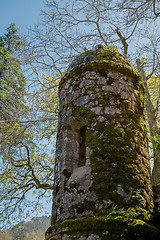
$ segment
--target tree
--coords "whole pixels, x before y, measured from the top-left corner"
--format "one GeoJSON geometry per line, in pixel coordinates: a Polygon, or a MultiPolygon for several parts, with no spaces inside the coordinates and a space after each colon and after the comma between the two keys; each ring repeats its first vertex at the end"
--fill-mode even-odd
{"type": "MultiPolygon", "coordinates": [[[[159,54],[158,50],[159,42],[159,31],[158,27],[160,12],[157,1],[150,1],[114,0],[109,1],[99,0],[101,1],[94,0],[90,1],[86,0],[79,0],[65,1],[67,0],[59,2],[57,1],[46,1],[46,10],[42,11],[43,22],[41,26],[36,26],[32,31],[32,37],[29,42],[25,49],[25,56],[27,61],[29,54],[32,58],[32,62],[33,74],[36,68],[36,77],[42,68],[50,75],[54,76],[58,72],[62,77],[63,75],[64,64],[66,67],[72,59],[77,55],[94,46],[98,43],[105,45],[112,44],[116,45],[120,51],[129,58],[141,74],[144,83],[146,95],[146,109],[149,125],[150,135],[152,139],[154,161],[155,164],[153,169],[152,180],[153,185],[157,185],[160,181],[159,171],[160,159],[159,147],[157,147],[155,152],[155,142],[153,139],[159,139],[159,131],[151,131],[156,127],[158,130],[158,122],[157,115],[159,108],[159,95],[157,95],[157,103],[154,110],[154,105],[151,97],[150,90],[148,86],[148,81],[154,73],[159,79],[159,54]],[[144,56],[148,59],[147,64],[139,59],[144,56]],[[45,24],[46,28],[42,28],[45,24]],[[145,69],[143,68],[145,64],[145,69]]],[[[29,64],[31,62],[25,61],[29,64]]]]}
{"type": "MultiPolygon", "coordinates": [[[[3,152],[2,158],[3,162],[2,174],[0,175],[1,185],[1,194],[0,199],[2,204],[1,207],[1,216],[3,217],[2,221],[7,220],[13,224],[14,220],[14,216],[18,216],[20,221],[22,216],[28,216],[28,211],[31,205],[34,212],[40,208],[40,201],[44,196],[44,195],[50,199],[53,188],[53,180],[54,156],[53,151],[55,147],[55,140],[57,116],[57,110],[56,97],[57,99],[56,89],[49,88],[44,90],[42,86],[38,92],[34,92],[28,97],[28,101],[32,100],[33,107],[30,103],[30,109],[25,120],[19,119],[19,122],[17,126],[17,131],[21,132],[21,128],[24,127],[25,131],[15,141],[12,133],[10,134],[10,138],[5,141],[1,145],[3,152]],[[30,199],[28,197],[31,192],[34,194],[34,198],[30,199]]],[[[53,79],[46,76],[44,82],[50,81],[50,85],[52,83],[53,79]]]]}
{"type": "Polygon", "coordinates": [[[0,239],[3,240],[12,240],[12,238],[8,231],[3,231],[1,232],[0,233],[0,239]]]}
{"type": "MultiPolygon", "coordinates": [[[[141,61],[136,63],[136,59],[139,59],[145,55],[149,59],[145,67],[145,75],[144,80],[147,99],[153,104],[150,94],[147,95],[147,91],[150,91],[147,80],[151,79],[154,73],[159,80],[159,70],[158,39],[159,34],[157,26],[159,22],[159,10],[156,1],[146,1],[112,0],[108,1],[100,0],[94,0],[90,1],[86,0],[56,1],[46,1],[46,9],[42,11],[42,23],[30,31],[30,35],[25,38],[24,44],[20,50],[22,59],[26,69],[28,69],[28,78],[32,79],[28,83],[30,94],[27,94],[26,101],[30,109],[24,117],[19,113],[18,121],[16,118],[15,130],[7,133],[10,137],[8,143],[4,140],[3,149],[6,149],[3,159],[4,165],[2,169],[3,173],[1,177],[1,187],[3,194],[1,200],[4,204],[3,214],[7,208],[7,215],[12,214],[17,210],[23,212],[24,202],[28,192],[32,189],[39,192],[38,198],[43,197],[46,193],[52,189],[53,181],[53,168],[54,156],[50,149],[48,150],[46,145],[41,145],[55,136],[57,119],[57,90],[58,80],[62,77],[65,72],[64,68],[73,60],[75,56],[93,47],[98,43],[105,45],[113,44],[133,62],[143,75],[144,68],[140,67],[143,62],[141,61]],[[18,137],[15,145],[14,131],[18,137]],[[9,187],[7,190],[6,182],[7,178],[9,182],[9,187]]],[[[146,105],[146,110],[149,114],[152,109],[146,105]]],[[[159,106],[159,95],[157,95],[157,106],[159,106]]],[[[156,114],[154,112],[156,124],[158,125],[156,114]]],[[[31,204],[26,200],[26,206],[31,204]]],[[[154,158],[158,156],[157,152],[155,153],[154,158]]],[[[159,158],[156,162],[160,162],[159,158]]],[[[54,151],[54,144],[52,148],[54,151]]],[[[158,147],[156,151],[159,151],[158,147]]]]}
{"type": "Polygon", "coordinates": [[[18,118],[19,112],[23,109],[20,109],[24,107],[24,101],[23,97],[25,92],[25,84],[26,86],[25,78],[22,72],[20,60],[16,57],[16,55],[18,51],[22,44],[22,41],[20,37],[17,33],[17,28],[16,30],[15,24],[11,24],[7,29],[7,33],[0,37],[0,119],[3,120],[9,120],[14,118],[14,119],[18,118]]]}
{"type": "MultiPolygon", "coordinates": [[[[22,45],[22,41],[16,30],[15,24],[11,24],[7,29],[7,33],[0,37],[0,123],[1,121],[0,128],[0,147],[1,155],[2,157],[5,151],[5,146],[9,147],[15,143],[20,137],[24,131],[24,127],[19,125],[19,118],[25,115],[26,108],[24,104],[25,102],[24,98],[25,90],[25,84],[26,86],[25,78],[22,72],[20,60],[17,57],[19,50],[22,45]]],[[[1,175],[3,175],[3,167],[5,163],[5,159],[3,156],[0,161],[3,161],[1,169],[1,175]]],[[[2,181],[1,184],[2,187],[2,181]]]]}
{"type": "Polygon", "coordinates": [[[12,240],[43,240],[44,238],[45,232],[48,227],[49,227],[50,223],[50,217],[43,216],[41,217],[35,217],[30,220],[31,221],[25,222],[23,221],[19,223],[20,224],[14,226],[10,229],[8,229],[8,231],[12,237],[12,240]]]}
{"type": "Polygon", "coordinates": [[[16,30],[15,24],[11,24],[7,29],[7,33],[0,37],[0,123],[1,121],[0,127],[0,131],[1,153],[3,150],[3,142],[10,138],[11,134],[13,138],[19,138],[19,136],[24,130],[21,125],[21,131],[17,131],[18,120],[21,116],[25,117],[25,112],[26,110],[24,97],[25,91],[25,86],[26,84],[24,74],[22,73],[21,64],[20,60],[16,56],[22,44],[22,41],[20,37],[17,33],[17,28],[16,30]]]}
{"type": "Polygon", "coordinates": [[[48,227],[49,227],[50,223],[50,217],[44,216],[40,217],[35,217],[30,220],[31,221],[25,222],[23,221],[16,225],[6,231],[1,231],[0,234],[0,239],[3,240],[44,240],[45,232],[48,227]]]}
{"type": "Polygon", "coordinates": [[[53,142],[50,141],[54,149],[54,136],[56,131],[56,127],[53,128],[57,121],[57,103],[57,88],[53,89],[49,86],[53,84],[53,79],[43,74],[43,84],[38,90],[34,89],[31,93],[25,93],[25,83],[24,76],[21,71],[21,63],[17,56],[17,50],[19,51],[22,44],[22,40],[18,34],[14,24],[10,24],[12,25],[7,29],[7,33],[1,38],[2,46],[1,50],[2,54],[1,61],[1,87],[2,99],[6,100],[0,102],[2,109],[0,117],[1,118],[0,137],[1,161],[0,184],[0,200],[1,204],[0,208],[1,216],[1,222],[3,226],[8,221],[14,223],[14,216],[18,216],[20,221],[25,209],[25,215],[28,214],[27,209],[32,203],[34,211],[38,208],[40,199],[48,192],[48,196],[53,187],[53,167],[54,157],[46,140],[53,136],[53,142]],[[35,201],[29,200],[28,195],[32,190],[32,195],[37,189],[38,195],[35,194],[35,201]],[[52,126],[47,126],[51,123],[52,121],[52,126]],[[46,89],[45,84],[49,87],[46,89]]]}
{"type": "Polygon", "coordinates": [[[122,7],[127,9],[129,10],[131,15],[136,15],[140,16],[140,18],[144,17],[151,18],[155,18],[159,17],[160,13],[157,1],[155,0],[151,1],[151,0],[142,1],[138,0],[135,1],[131,0],[126,0],[122,1],[122,7]]]}
{"type": "MultiPolygon", "coordinates": [[[[138,40],[141,44],[144,40],[141,33],[144,32],[148,28],[148,24],[153,24],[155,17],[150,5],[152,5],[151,1],[145,1],[145,5],[138,1],[115,0],[107,1],[102,0],[98,1],[77,0],[66,1],[62,0],[59,4],[58,1],[46,1],[46,10],[42,11],[43,23],[41,26],[36,26],[32,31],[32,40],[31,38],[27,49],[29,54],[32,55],[32,59],[35,64],[37,70],[43,68],[53,73],[64,69],[64,63],[66,67],[69,60],[73,59],[74,55],[82,53],[86,48],[88,49],[95,46],[95,44],[100,43],[105,45],[114,43],[120,48],[124,48],[125,55],[127,54],[128,46],[127,42],[134,38],[133,42],[138,40]],[[144,27],[143,20],[146,25],[146,29],[144,27]],[[139,39],[136,36],[138,33],[139,39]],[[146,18],[145,14],[148,14],[146,18]],[[30,53],[34,52],[34,54],[30,53]]],[[[133,49],[131,47],[129,54],[133,53],[133,49]]]]}

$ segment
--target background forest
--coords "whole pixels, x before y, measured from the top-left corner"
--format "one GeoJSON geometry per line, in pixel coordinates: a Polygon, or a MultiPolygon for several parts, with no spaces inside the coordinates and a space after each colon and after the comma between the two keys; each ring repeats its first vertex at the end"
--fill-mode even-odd
{"type": "Polygon", "coordinates": [[[152,171],[152,182],[153,186],[160,184],[160,113],[160,36],[160,8],[159,1],[153,0],[111,0],[107,1],[103,0],[64,0],[58,1],[50,0],[46,0],[44,9],[41,12],[41,20],[39,24],[32,27],[26,36],[20,35],[14,23],[10,24],[4,33],[0,38],[0,151],[1,155],[0,186],[0,221],[2,229],[21,221],[32,215],[34,211],[39,211],[43,208],[42,201],[51,201],[53,188],[54,176],[54,163],[55,141],[58,116],[58,85],[59,81],[65,73],[67,68],[75,56],[95,47],[98,43],[107,46],[114,46],[129,59],[134,67],[141,75],[144,83],[145,91],[145,108],[148,125],[148,129],[150,152],[152,171]]]}
{"type": "Polygon", "coordinates": [[[44,233],[46,230],[50,225],[50,217],[42,216],[44,217],[37,217],[33,218],[28,222],[21,222],[10,229],[3,231],[0,232],[0,239],[3,240],[43,240],[44,238],[44,233]]]}

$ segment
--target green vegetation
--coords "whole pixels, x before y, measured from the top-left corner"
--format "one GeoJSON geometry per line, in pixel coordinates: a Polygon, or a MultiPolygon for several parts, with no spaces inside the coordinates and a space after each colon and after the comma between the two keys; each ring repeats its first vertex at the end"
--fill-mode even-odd
{"type": "Polygon", "coordinates": [[[44,234],[47,228],[49,227],[50,223],[50,217],[42,216],[44,217],[36,217],[32,218],[29,222],[21,222],[17,225],[14,226],[6,231],[0,232],[0,239],[3,240],[44,240],[44,234]]]}
{"type": "MultiPolygon", "coordinates": [[[[86,201],[73,207],[81,214],[85,209],[92,209],[96,216],[88,216],[80,218],[70,219],[60,222],[56,222],[54,218],[51,226],[46,233],[50,235],[53,230],[61,229],[65,229],[62,234],[67,233],[71,239],[78,239],[82,235],[88,236],[92,234],[98,234],[101,238],[110,240],[114,239],[131,239],[142,240],[152,239],[156,240],[160,235],[158,228],[150,220],[154,206],[152,196],[152,189],[149,178],[147,176],[147,172],[149,168],[147,141],[147,134],[144,110],[143,107],[143,96],[144,90],[142,80],[138,73],[133,70],[132,66],[128,67],[128,63],[123,65],[121,61],[117,65],[119,55],[115,49],[113,54],[109,55],[109,50],[114,48],[107,47],[107,50],[102,50],[102,54],[110,56],[109,63],[106,59],[92,60],[85,64],[81,63],[81,65],[75,67],[73,72],[70,72],[63,77],[60,83],[60,90],[69,78],[75,91],[79,86],[75,84],[77,76],[83,78],[83,72],[90,71],[100,72],[103,76],[107,76],[107,71],[109,70],[121,72],[133,83],[132,88],[136,98],[134,108],[131,100],[120,99],[119,95],[114,97],[121,100],[121,104],[122,118],[119,120],[120,126],[126,126],[124,129],[120,128],[115,120],[115,115],[109,114],[107,116],[108,123],[103,122],[99,122],[97,114],[85,106],[76,107],[70,100],[68,106],[73,112],[73,116],[77,119],[85,122],[88,127],[86,131],[86,147],[92,150],[90,157],[91,163],[93,184],[90,190],[96,193],[100,200],[109,199],[117,205],[111,204],[99,210],[95,210],[95,202],[86,201]],[[126,195],[126,200],[117,193],[119,183],[126,195]],[[146,149],[145,154],[145,158],[141,153],[141,148],[146,149]],[[112,167],[114,160],[118,166],[116,169],[112,167]],[[90,127],[94,122],[94,130],[90,127]],[[127,69],[125,72],[125,66],[127,69]]],[[[110,107],[111,93],[105,94],[99,85],[99,91],[102,97],[96,99],[104,113],[105,107],[110,107]]],[[[71,188],[78,188],[77,184],[73,184],[71,188]]],[[[88,89],[91,90],[97,85],[93,85],[88,89]]],[[[96,83],[97,79],[92,80],[96,83]]],[[[93,50],[88,53],[92,54],[93,50]]],[[[72,210],[71,207],[68,211],[72,210]]]]}
{"type": "MultiPolygon", "coordinates": [[[[147,150],[147,135],[144,111],[143,110],[143,96],[144,90],[142,80],[138,73],[134,71],[132,66],[128,67],[129,63],[122,55],[118,53],[116,48],[110,47],[109,46],[101,50],[102,56],[110,58],[109,62],[105,59],[102,60],[99,52],[98,56],[101,60],[92,60],[85,64],[76,67],[73,72],[68,74],[60,81],[60,90],[63,86],[67,79],[71,79],[73,89],[79,86],[74,85],[74,81],[77,76],[83,77],[83,72],[95,70],[105,76],[107,71],[111,69],[119,72],[119,68],[116,67],[121,65],[122,72],[133,84],[133,91],[136,96],[136,105],[133,107],[130,100],[121,100],[122,109],[121,109],[123,118],[120,123],[122,125],[127,127],[124,129],[125,135],[122,134],[122,129],[112,122],[114,122],[114,116],[110,115],[106,116],[109,122],[106,126],[105,122],[100,122],[97,120],[98,116],[92,111],[86,107],[82,106],[79,107],[73,106],[72,102],[69,103],[69,108],[71,108],[73,112],[73,116],[77,119],[85,119],[89,127],[95,122],[95,129],[98,133],[96,135],[92,129],[87,129],[86,134],[86,146],[94,152],[90,155],[93,177],[94,181],[92,189],[98,195],[100,199],[105,199],[106,193],[108,194],[107,198],[117,202],[120,206],[124,204],[128,207],[136,205],[140,207],[145,216],[151,214],[153,208],[152,191],[149,181],[146,176],[146,170],[140,170],[139,165],[145,161],[149,170],[149,162],[142,157],[137,155],[141,152],[140,147],[144,146],[147,150]],[[136,197],[131,199],[128,203],[124,202],[116,193],[116,189],[118,188],[118,182],[127,194],[131,194],[131,187],[136,191],[139,189],[139,199],[138,197],[138,193],[136,192],[136,197]],[[118,161],[118,168],[112,169],[112,161],[118,161]],[[147,187],[147,192],[149,193],[149,197],[145,197],[144,187],[147,187]],[[127,64],[120,62],[122,57],[127,64]],[[150,211],[146,212],[145,207],[150,211]],[[134,143],[135,148],[131,148],[134,143]],[[150,186],[150,189],[146,186],[150,186]],[[134,188],[135,185],[137,189],[134,188]]],[[[96,99],[102,107],[103,112],[106,106],[110,107],[110,93],[104,95],[104,91],[98,87],[102,97],[96,99]]],[[[94,54],[94,49],[89,51],[89,54],[94,54]]],[[[93,84],[89,89],[93,88],[97,85],[93,84]]],[[[94,80],[95,84],[98,79],[94,80]]]]}
{"type": "MultiPolygon", "coordinates": [[[[131,1],[121,0],[115,5],[115,0],[107,1],[92,1],[76,0],[62,1],[53,1],[46,1],[46,8],[43,12],[43,22],[40,28],[36,26],[28,38],[22,41],[14,24],[10,25],[5,34],[0,39],[0,126],[1,156],[0,195],[2,224],[6,224],[4,220],[9,218],[10,222],[19,219],[19,215],[23,216],[25,208],[31,206],[33,210],[38,208],[37,203],[39,199],[50,195],[53,188],[54,162],[54,154],[55,142],[50,140],[56,135],[57,119],[57,93],[58,79],[64,76],[63,71],[74,56],[84,52],[84,57],[93,52],[86,50],[99,43],[106,46],[101,58],[97,52],[94,60],[76,68],[76,77],[87,68],[93,70],[99,60],[98,70],[103,71],[105,65],[114,71],[115,69],[123,73],[132,80],[133,75],[138,77],[134,85],[137,96],[137,106],[141,107],[143,97],[142,84],[138,74],[132,69],[127,57],[135,64],[137,58],[144,56],[135,67],[142,76],[145,89],[145,105],[149,126],[149,130],[153,146],[151,151],[154,164],[152,181],[153,185],[158,185],[160,181],[159,112],[160,95],[159,76],[159,35],[158,29],[159,23],[159,12],[155,1],[131,1]],[[26,88],[25,78],[21,68],[21,57],[26,68],[33,72],[29,74],[32,81],[27,81],[28,88],[26,88]],[[26,200],[31,188],[38,200],[32,203],[26,200]],[[107,46],[108,42],[116,44],[119,50],[123,51],[126,57],[118,53],[114,46],[107,46]],[[47,148],[52,145],[52,152],[47,148]],[[117,58],[121,59],[118,63],[117,58]]],[[[145,125],[143,119],[137,113],[137,118],[134,123],[140,127],[136,133],[140,141],[136,145],[141,145],[148,130],[145,125]]],[[[139,176],[134,165],[128,164],[124,170],[129,172],[128,179],[132,176],[133,181],[140,181],[143,185],[143,177],[139,176]]],[[[130,145],[135,142],[129,132],[134,130],[134,124],[127,123],[126,137],[130,145]]],[[[102,161],[101,156],[92,156],[94,160],[93,168],[98,169],[102,161]]],[[[95,147],[97,138],[91,144],[92,132],[87,131],[88,146],[95,147]]],[[[100,142],[109,140],[105,129],[98,137],[100,142]]],[[[100,193],[100,189],[106,189],[106,184],[97,180],[96,191],[100,193]]],[[[139,203],[145,203],[141,192],[136,192],[136,198],[139,203]]],[[[107,148],[106,156],[110,157],[114,146],[110,144],[107,148]]],[[[126,100],[125,107],[132,117],[133,110],[126,100]]],[[[123,143],[125,142],[118,129],[114,133],[123,143]]],[[[119,149],[120,155],[122,150],[127,151],[124,145],[119,146],[117,140],[116,145],[119,149]]],[[[82,115],[92,113],[83,109],[82,115]]],[[[155,216],[158,223],[159,215],[155,210],[155,216]]],[[[158,199],[155,205],[158,210],[158,199]]],[[[67,76],[72,78],[72,72],[67,76]]],[[[79,114],[77,108],[74,113],[79,114]]],[[[152,200],[149,207],[153,207],[152,200]]],[[[98,129],[104,126],[99,124],[98,129]]],[[[63,87],[63,79],[60,86],[63,87]]],[[[117,128],[114,125],[109,127],[117,128]]]]}
{"type": "Polygon", "coordinates": [[[143,88],[143,85],[142,80],[140,76],[133,68],[131,64],[126,58],[126,57],[119,53],[116,47],[112,46],[106,46],[108,47],[103,47],[103,49],[98,53],[95,52],[94,49],[87,51],[82,54],[82,60],[81,58],[82,63],[76,67],[75,66],[74,72],[69,73],[64,76],[61,80],[59,89],[61,90],[63,86],[63,85],[67,80],[67,79],[71,77],[74,81],[74,77],[75,77],[86,71],[91,71],[93,70],[98,72],[98,71],[105,74],[105,70],[106,68],[116,72],[119,72],[126,76],[131,81],[135,78],[136,78],[136,82],[134,82],[134,86],[138,91],[138,87],[143,88]],[[90,56],[92,54],[95,58],[88,61],[90,62],[85,63],[83,62],[86,56],[90,56]]]}
{"type": "Polygon", "coordinates": [[[20,52],[24,46],[23,41],[22,41],[14,24],[11,24],[7,29],[7,33],[0,38],[0,152],[1,156],[0,189],[0,222],[2,227],[9,224],[13,225],[27,216],[28,216],[28,208],[32,212],[41,210],[39,201],[45,196],[48,197],[47,201],[53,188],[53,181],[54,155],[51,151],[51,143],[54,150],[55,142],[55,138],[57,122],[57,111],[58,107],[57,100],[57,88],[58,80],[56,83],[55,79],[43,73],[43,85],[37,89],[32,90],[31,93],[28,93],[24,75],[21,68],[21,56],[20,52]],[[33,199],[28,198],[28,193],[31,193],[35,197],[33,199]],[[54,83],[57,86],[53,89],[54,83]],[[45,84],[49,87],[46,89],[45,84]],[[52,125],[51,127],[50,121],[52,121],[52,125]]]}
{"type": "Polygon", "coordinates": [[[83,236],[88,236],[91,234],[98,234],[101,240],[126,240],[130,239],[137,240],[157,240],[160,235],[160,231],[156,228],[150,224],[148,224],[142,220],[136,219],[137,213],[132,209],[125,211],[123,209],[115,210],[114,206],[110,211],[108,211],[106,216],[102,215],[97,217],[85,217],[67,220],[61,223],[58,223],[52,226],[47,230],[46,235],[49,235],[57,228],[61,229],[62,228],[66,229],[63,234],[67,233],[71,239],[78,240],[80,236],[85,235],[83,236]]]}
{"type": "MultiPolygon", "coordinates": [[[[3,120],[10,120],[17,119],[20,112],[24,106],[24,98],[26,82],[25,81],[25,77],[23,73],[22,74],[21,63],[20,61],[17,57],[17,53],[20,49],[23,43],[21,38],[18,34],[17,28],[16,30],[15,24],[11,24],[7,29],[7,33],[0,37],[0,119],[3,120]]],[[[1,127],[2,128],[4,128],[3,123],[1,127]]]]}

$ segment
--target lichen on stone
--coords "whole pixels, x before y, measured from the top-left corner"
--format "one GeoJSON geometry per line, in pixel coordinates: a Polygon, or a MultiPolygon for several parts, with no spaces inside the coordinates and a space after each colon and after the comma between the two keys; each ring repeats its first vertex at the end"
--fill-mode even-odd
{"type": "MultiPolygon", "coordinates": [[[[61,79],[59,90],[60,104],[56,154],[55,173],[55,190],[53,200],[53,213],[52,222],[53,226],[48,229],[47,234],[47,238],[52,235],[54,239],[81,239],[88,240],[97,235],[99,239],[130,239],[132,231],[135,231],[133,239],[146,239],[146,232],[151,231],[158,235],[158,230],[148,224],[151,215],[153,210],[153,202],[152,189],[150,179],[150,170],[148,150],[146,125],[143,100],[144,90],[140,75],[135,71],[129,61],[112,46],[108,47],[98,46],[97,48],[83,53],[71,64],[66,75],[61,79]],[[138,233],[140,229],[143,233],[138,233]]],[[[155,234],[150,234],[151,238],[155,234]]]]}

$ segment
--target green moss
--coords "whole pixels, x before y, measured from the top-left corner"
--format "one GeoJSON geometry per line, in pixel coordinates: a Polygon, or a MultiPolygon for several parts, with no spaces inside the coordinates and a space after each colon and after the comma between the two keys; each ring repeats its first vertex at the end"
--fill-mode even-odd
{"type": "Polygon", "coordinates": [[[127,57],[118,52],[117,46],[116,48],[114,45],[109,45],[111,46],[103,46],[103,50],[102,48],[101,51],[95,51],[95,49],[89,50],[81,54],[82,56],[82,62],[84,61],[85,57],[89,55],[93,55],[95,59],[96,60],[101,59],[99,60],[104,59],[120,59],[123,63],[123,61],[130,66],[131,66],[131,63],[125,58],[127,57]]]}
{"type": "Polygon", "coordinates": [[[153,189],[154,204],[154,208],[153,213],[151,219],[151,223],[153,224],[160,229],[160,185],[156,185],[158,186],[154,186],[153,189]]]}
{"type": "Polygon", "coordinates": [[[133,68],[131,64],[126,58],[126,57],[119,53],[117,49],[113,46],[102,47],[104,49],[100,52],[95,53],[94,49],[88,51],[82,54],[82,63],[76,67],[75,67],[73,72],[69,73],[66,74],[61,80],[59,85],[59,89],[60,91],[63,87],[64,83],[70,78],[74,81],[75,76],[79,76],[83,73],[87,71],[92,71],[99,72],[103,75],[105,76],[107,72],[108,71],[112,71],[121,73],[125,76],[131,81],[133,82],[134,86],[134,88],[138,90],[141,88],[143,89],[143,84],[142,80],[140,76],[133,68]],[[92,60],[88,62],[83,62],[83,61],[87,55],[94,55],[94,59],[90,59],[92,60]]]}
{"type": "MultiPolygon", "coordinates": [[[[119,54],[115,48],[107,47],[104,51],[95,55],[95,59],[76,67],[73,72],[66,75],[60,82],[60,91],[69,77],[72,83],[73,91],[78,88],[78,83],[76,83],[75,77],[79,77],[87,71],[92,71],[99,72],[101,76],[107,76],[109,71],[118,72],[127,77],[133,84],[133,90],[136,96],[136,102],[134,106],[130,100],[121,99],[121,104],[120,108],[123,118],[118,121],[123,128],[118,128],[116,115],[105,114],[104,108],[110,106],[110,99],[114,97],[116,101],[120,99],[120,95],[109,92],[106,95],[99,86],[100,98],[95,99],[102,108],[103,112],[107,122],[100,122],[97,120],[98,116],[92,111],[85,106],[76,107],[72,101],[67,105],[72,111],[72,115],[81,126],[82,122],[87,127],[85,144],[92,152],[89,157],[91,161],[92,175],[93,184],[90,190],[94,192],[99,202],[105,199],[115,203],[116,209],[110,205],[108,210],[103,207],[100,211],[95,209],[95,202],[91,201],[85,201],[79,204],[72,206],[71,211],[77,210],[80,215],[86,210],[91,210],[96,216],[88,216],[80,218],[70,219],[55,224],[46,232],[50,235],[53,230],[60,229],[62,236],[65,232],[70,235],[70,239],[77,239],[82,235],[98,234],[103,239],[113,240],[122,239],[132,239],[139,240],[158,239],[159,235],[159,231],[151,225],[145,222],[149,220],[153,207],[152,192],[148,177],[141,165],[147,165],[147,161],[141,153],[141,146],[146,147],[147,138],[146,125],[144,115],[143,97],[144,91],[142,81],[138,73],[135,72],[130,63],[123,55],[119,54]],[[117,192],[119,186],[121,187],[126,196],[117,192]]],[[[80,184],[72,184],[70,187],[78,190],[80,184]]],[[[84,59],[88,54],[92,54],[93,49],[83,55],[84,59]]],[[[93,89],[94,94],[96,85],[89,88],[89,91],[93,89]]],[[[85,94],[89,94],[87,88],[85,94]]],[[[51,221],[54,223],[54,219],[51,221]]]]}
{"type": "Polygon", "coordinates": [[[93,122],[93,119],[97,119],[97,115],[92,111],[88,108],[82,105],[83,106],[77,107],[70,105],[70,108],[74,109],[73,110],[73,116],[78,119],[86,119],[86,121],[90,121],[92,120],[93,122]]]}
{"type": "Polygon", "coordinates": [[[79,204],[74,205],[74,209],[75,207],[78,214],[83,214],[87,209],[87,211],[91,211],[95,213],[96,215],[96,211],[98,215],[98,212],[95,208],[95,203],[97,202],[93,201],[89,201],[85,200],[81,203],[77,203],[79,204]]]}
{"type": "Polygon", "coordinates": [[[56,218],[57,217],[53,216],[51,218],[51,226],[55,224],[56,222],[56,218]]]}
{"type": "MultiPolygon", "coordinates": [[[[86,146],[93,151],[90,156],[93,180],[93,184],[92,189],[100,199],[109,199],[114,202],[120,206],[125,206],[127,207],[136,205],[142,208],[150,209],[152,211],[153,204],[152,199],[148,198],[142,190],[140,194],[141,196],[138,200],[138,196],[135,201],[132,197],[127,203],[125,199],[117,193],[118,185],[121,185],[126,194],[131,194],[133,190],[140,189],[147,189],[148,187],[146,184],[144,187],[144,180],[146,173],[142,171],[139,166],[142,161],[140,157],[137,153],[139,148],[139,144],[143,144],[147,134],[137,130],[136,125],[137,120],[136,118],[134,123],[134,119],[131,124],[129,131],[123,136],[120,128],[116,125],[112,123],[107,125],[103,122],[97,122],[94,127],[94,131],[90,129],[87,130],[86,135],[86,146]],[[135,143],[134,138],[136,135],[139,143],[135,143]],[[142,205],[143,199],[148,202],[142,205]],[[135,148],[133,150],[132,147],[133,142],[135,144],[135,148]],[[115,163],[115,167],[111,164],[115,163]],[[94,132],[97,131],[97,134],[94,132]]],[[[146,219],[143,213],[142,215],[142,219],[146,219]]],[[[147,190],[151,193],[151,189],[147,190]]],[[[140,126],[137,128],[141,128],[141,124],[140,126]]],[[[148,209],[147,212],[149,214],[148,209]]]]}
{"type": "Polygon", "coordinates": [[[98,235],[99,236],[101,240],[115,240],[122,239],[126,240],[130,239],[137,240],[155,240],[159,239],[160,233],[158,229],[151,225],[143,221],[138,219],[126,218],[126,216],[117,216],[109,217],[105,216],[102,216],[98,217],[83,217],[74,219],[70,219],[60,223],[57,223],[49,228],[46,233],[46,235],[51,235],[53,230],[60,229],[62,230],[58,233],[62,236],[66,233],[70,236],[70,239],[76,239],[78,240],[81,235],[86,236],[86,237],[92,234],[98,235]]]}
{"type": "Polygon", "coordinates": [[[104,75],[105,76],[107,71],[112,71],[121,73],[129,79],[133,83],[137,90],[139,87],[143,88],[143,84],[141,78],[140,78],[138,73],[134,71],[132,67],[124,64],[121,62],[115,62],[111,60],[94,60],[87,63],[83,64],[80,65],[75,68],[74,72],[64,76],[61,81],[59,87],[60,91],[62,89],[64,84],[69,78],[73,79],[77,76],[79,76],[83,73],[87,71],[90,71],[101,72],[102,76],[104,75]]]}
{"type": "Polygon", "coordinates": [[[69,185],[70,189],[77,189],[77,191],[80,186],[80,183],[78,182],[74,183],[72,183],[69,185]]]}
{"type": "MultiPolygon", "coordinates": [[[[132,102],[124,100],[121,104],[124,118],[122,124],[126,125],[125,134],[122,135],[122,129],[113,123],[115,116],[109,115],[106,117],[110,124],[106,125],[106,123],[97,121],[97,115],[85,106],[76,107],[71,104],[69,106],[72,110],[72,116],[80,122],[84,120],[87,127],[85,146],[92,150],[92,154],[90,155],[93,183],[92,189],[101,200],[105,199],[109,199],[119,205],[129,207],[137,205],[137,206],[142,207],[141,203],[143,198],[146,198],[147,203],[143,207],[152,211],[153,204],[152,199],[148,198],[142,190],[141,195],[141,199],[131,199],[126,203],[125,198],[117,194],[118,185],[120,184],[125,192],[128,194],[137,189],[145,189],[149,192],[152,192],[147,185],[144,185],[146,173],[141,170],[140,165],[144,160],[140,158],[141,155],[140,148],[147,140],[146,136],[147,132],[145,130],[146,126],[144,117],[143,108],[139,111],[138,109],[133,111],[131,103],[132,102]],[[94,130],[90,127],[94,122],[94,130]],[[113,167],[114,162],[117,166],[113,167]],[[135,147],[132,147],[133,143],[135,147]]],[[[101,106],[106,106],[106,100],[104,103],[102,98],[96,100],[103,105],[101,106]]],[[[141,218],[145,218],[143,213],[141,218]]]]}

